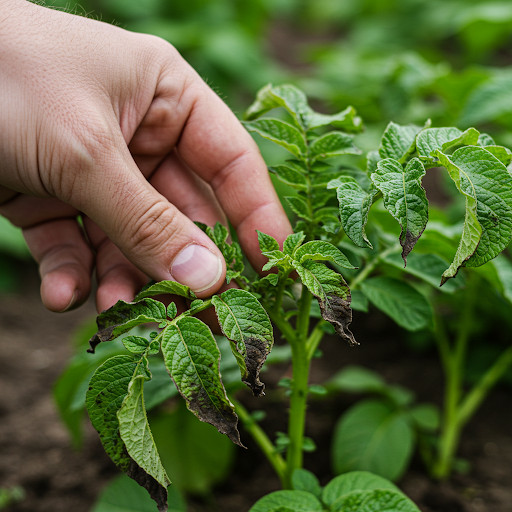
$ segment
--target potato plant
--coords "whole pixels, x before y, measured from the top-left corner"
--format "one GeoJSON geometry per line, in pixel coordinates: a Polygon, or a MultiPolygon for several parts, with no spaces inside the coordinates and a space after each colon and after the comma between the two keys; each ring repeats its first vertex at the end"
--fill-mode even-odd
{"type": "MultiPolygon", "coordinates": [[[[362,130],[362,122],[351,107],[333,116],[312,111],[303,93],[292,85],[264,86],[245,116],[245,128],[287,149],[293,158],[268,169],[296,192],[285,199],[298,219],[293,232],[281,247],[273,237],[258,231],[261,252],[269,259],[262,270],[272,272],[262,277],[248,277],[240,245],[228,242],[228,230],[223,225],[200,226],[217,245],[226,259],[228,283],[232,281],[238,286],[205,300],[197,299],[189,288],[170,281],[149,284],[129,303],[121,301],[97,317],[98,332],[90,339],[90,351],[123,335],[123,343],[128,353],[111,356],[93,373],[86,395],[87,410],[108,454],[120,469],[148,490],[161,512],[167,509],[167,486],[171,483],[162,464],[147,419],[143,387],[152,381],[153,354],[161,352],[166,370],[189,408],[200,420],[212,424],[238,446],[243,446],[238,429],[239,419],[257,443],[282,481],[284,490],[265,496],[251,508],[251,512],[278,512],[325,510],[385,510],[418,511],[417,507],[390,482],[370,473],[358,472],[338,476],[322,490],[313,474],[303,470],[303,450],[314,449],[313,441],[304,437],[306,406],[309,394],[322,393],[324,388],[309,384],[309,367],[326,332],[334,332],[351,345],[358,345],[350,329],[352,306],[365,310],[368,300],[396,320],[399,325],[415,331],[433,323],[432,307],[427,296],[409,283],[387,275],[376,275],[380,262],[401,260],[404,264],[427,227],[429,208],[421,180],[429,167],[444,167],[465,201],[465,216],[451,264],[435,250],[427,258],[409,259],[417,275],[433,280],[434,271],[441,285],[447,288],[463,267],[479,267],[499,255],[509,244],[512,234],[512,178],[507,169],[512,153],[475,129],[437,128],[388,124],[378,150],[367,154],[367,170],[327,164],[326,159],[362,153],[354,144],[354,133],[362,130]],[[290,396],[288,432],[273,442],[244,407],[226,392],[220,367],[220,351],[211,329],[195,315],[212,307],[238,365],[241,380],[259,397],[265,394],[260,372],[273,346],[273,325],[290,345],[293,377],[284,383],[290,396]],[[378,215],[389,212],[402,228],[397,240],[368,220],[372,204],[378,215]],[[173,301],[167,306],[152,297],[164,294],[177,295],[190,301],[189,309],[179,315],[173,301]],[[149,336],[127,335],[133,328],[150,322],[159,326],[149,336]],[[277,108],[281,117],[268,117],[277,108]]],[[[460,430],[490,386],[488,381],[462,400],[460,385],[461,341],[452,346],[446,341],[441,344],[449,390],[444,429],[435,451],[436,476],[448,474],[460,430]]]]}

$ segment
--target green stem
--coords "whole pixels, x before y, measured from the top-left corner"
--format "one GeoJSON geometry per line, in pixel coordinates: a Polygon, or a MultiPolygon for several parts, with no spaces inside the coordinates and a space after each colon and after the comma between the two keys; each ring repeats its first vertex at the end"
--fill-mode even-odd
{"type": "Polygon", "coordinates": [[[370,260],[362,270],[352,280],[349,284],[349,288],[352,290],[356,288],[359,284],[367,278],[369,274],[373,271],[380,261],[382,259],[391,254],[400,250],[400,246],[393,246],[382,252],[380,255],[379,255],[370,260]]]}
{"type": "Polygon", "coordinates": [[[460,405],[458,413],[458,421],[462,426],[471,418],[491,389],[505,373],[512,363],[512,345],[502,353],[495,362],[480,379],[466,396],[460,405]]]}
{"type": "Polygon", "coordinates": [[[275,311],[279,313],[281,308],[285,289],[288,276],[291,271],[291,270],[287,272],[283,272],[283,274],[279,283],[277,290],[274,307],[275,311]]]}
{"type": "Polygon", "coordinates": [[[439,440],[437,460],[432,469],[434,478],[443,479],[448,477],[451,471],[454,456],[459,442],[461,431],[463,426],[459,420],[459,405],[462,394],[463,375],[468,343],[473,324],[474,310],[477,296],[476,277],[474,273],[468,280],[462,312],[459,322],[457,337],[453,349],[446,346],[447,340],[443,341],[442,335],[438,341],[440,348],[441,358],[446,360],[445,376],[446,380],[445,389],[443,426],[439,440]]]}
{"type": "Polygon", "coordinates": [[[312,359],[317,348],[323,337],[325,333],[323,327],[327,322],[323,320],[319,320],[315,327],[308,338],[306,342],[306,348],[308,360],[312,359]]]}
{"type": "Polygon", "coordinates": [[[280,331],[291,346],[295,342],[296,338],[296,334],[291,324],[285,319],[281,316],[280,312],[275,310],[274,304],[262,303],[263,306],[269,316],[271,320],[280,331]]]}
{"type": "Polygon", "coordinates": [[[234,399],[230,398],[231,402],[235,405],[236,412],[244,427],[258,445],[274,469],[281,480],[283,487],[285,484],[285,476],[286,464],[283,458],[276,450],[274,445],[263,430],[241,403],[234,399]]]}
{"type": "Polygon", "coordinates": [[[293,472],[302,467],[303,459],[303,441],[305,425],[306,405],[308,393],[308,382],[310,362],[306,345],[308,337],[310,314],[312,295],[305,285],[303,287],[299,307],[299,312],[297,320],[296,339],[292,345],[292,360],[293,376],[292,380],[289,419],[289,428],[288,432],[289,440],[286,463],[285,488],[291,488],[291,483],[293,472]]]}

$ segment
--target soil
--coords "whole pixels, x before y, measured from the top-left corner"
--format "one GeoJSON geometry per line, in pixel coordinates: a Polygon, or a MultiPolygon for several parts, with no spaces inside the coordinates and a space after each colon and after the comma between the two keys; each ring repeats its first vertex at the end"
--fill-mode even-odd
{"type": "MultiPolygon", "coordinates": [[[[88,424],[84,448],[79,452],[73,450],[68,433],[60,421],[51,394],[53,383],[65,366],[71,352],[70,336],[79,324],[96,312],[91,301],[77,311],[59,315],[46,311],[40,302],[36,269],[24,267],[19,291],[0,297],[0,487],[23,486],[27,495],[23,501],[4,510],[11,512],[84,512],[90,511],[98,492],[118,472],[104,453],[96,434],[88,424]]],[[[496,388],[464,432],[458,456],[468,459],[471,468],[468,474],[455,476],[448,483],[434,483],[426,476],[418,459],[398,484],[418,505],[423,512],[510,512],[512,505],[512,411],[509,406],[512,395],[510,388],[496,388]]],[[[346,364],[362,364],[380,372],[387,380],[413,389],[421,401],[441,402],[442,374],[435,353],[416,354],[405,347],[392,323],[378,313],[369,315],[355,314],[353,330],[361,346],[352,349],[333,336],[322,343],[324,357],[314,361],[311,381],[319,384],[346,364]]],[[[193,496],[189,501],[189,512],[245,512],[261,495],[279,489],[279,482],[246,433],[242,431],[242,437],[249,450],[239,450],[233,473],[224,484],[217,488],[208,504],[193,496]]],[[[305,455],[305,467],[315,472],[324,485],[332,476],[329,464],[330,435],[335,421],[359,397],[344,395],[332,399],[311,402],[306,433],[317,442],[318,450],[305,455]]],[[[281,403],[274,401],[271,392],[258,400],[244,393],[239,397],[249,408],[266,410],[267,416],[260,425],[268,432],[285,431],[285,411],[281,403]]],[[[264,375],[267,389],[275,389],[278,380],[290,371],[286,366],[279,366],[264,375]]]]}

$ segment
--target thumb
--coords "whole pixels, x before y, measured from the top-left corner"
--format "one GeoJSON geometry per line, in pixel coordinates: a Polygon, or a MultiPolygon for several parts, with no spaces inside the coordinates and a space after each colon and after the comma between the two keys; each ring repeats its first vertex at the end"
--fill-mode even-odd
{"type": "Polygon", "coordinates": [[[162,195],[156,191],[141,173],[127,150],[96,160],[89,172],[79,173],[87,183],[74,183],[71,204],[90,217],[121,250],[132,263],[150,277],[156,280],[173,280],[189,287],[200,297],[206,297],[218,290],[224,281],[226,269],[224,257],[209,237],[162,195]]]}

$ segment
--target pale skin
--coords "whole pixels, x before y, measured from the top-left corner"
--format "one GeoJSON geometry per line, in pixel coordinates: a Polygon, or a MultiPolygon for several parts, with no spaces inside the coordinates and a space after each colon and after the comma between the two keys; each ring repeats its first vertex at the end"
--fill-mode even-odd
{"type": "Polygon", "coordinates": [[[236,229],[240,241],[254,268],[259,270],[267,260],[260,254],[255,229],[267,232],[281,243],[292,230],[269,178],[267,169],[255,143],[234,115],[170,44],[154,36],[132,33],[104,23],[41,7],[22,0],[0,0],[0,213],[21,228],[40,269],[42,302],[50,311],[66,311],[83,303],[90,294],[92,273],[95,268],[98,285],[96,300],[98,312],[108,308],[120,299],[129,302],[148,279],[178,281],[190,286],[199,297],[209,296],[223,286],[226,266],[217,248],[192,221],[199,221],[211,225],[229,220],[236,229]],[[83,230],[76,219],[80,213],[83,217],[83,230]]]}

